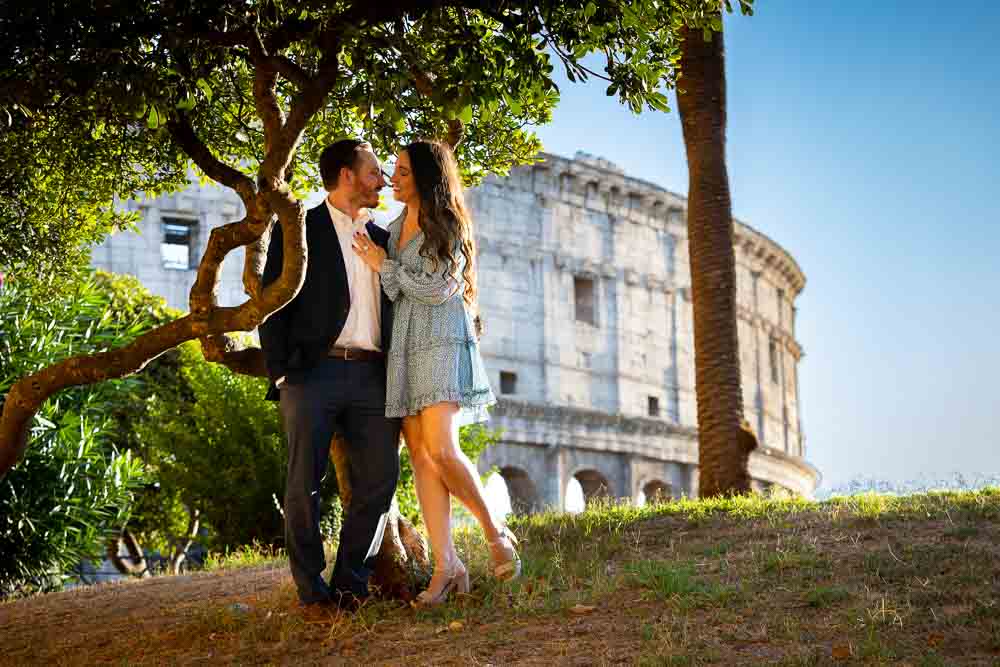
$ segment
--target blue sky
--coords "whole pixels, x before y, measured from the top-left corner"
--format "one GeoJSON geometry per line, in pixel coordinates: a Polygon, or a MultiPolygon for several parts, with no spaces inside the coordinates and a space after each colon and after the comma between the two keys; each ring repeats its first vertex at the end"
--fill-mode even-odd
{"type": "MultiPolygon", "coordinates": [[[[729,126],[727,153],[735,215],[771,237],[793,254],[807,275],[807,286],[798,300],[798,337],[806,353],[799,370],[808,460],[822,471],[826,488],[863,476],[899,481],[952,473],[1000,475],[1000,440],[993,426],[1000,409],[1000,357],[995,340],[1000,329],[1000,188],[998,107],[1000,103],[1000,7],[988,2],[967,2],[954,9],[940,2],[866,2],[796,3],[760,2],[753,17],[728,16],[726,23],[729,126]]],[[[538,130],[547,151],[569,156],[579,149],[610,159],[632,175],[684,194],[688,179],[677,113],[633,115],[606,96],[599,81],[584,85],[566,84],[552,123],[538,130]]]]}

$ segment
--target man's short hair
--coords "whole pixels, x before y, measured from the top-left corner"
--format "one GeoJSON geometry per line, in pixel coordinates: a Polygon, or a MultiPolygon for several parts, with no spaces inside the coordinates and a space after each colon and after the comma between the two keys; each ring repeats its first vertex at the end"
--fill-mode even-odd
{"type": "Polygon", "coordinates": [[[359,150],[372,150],[371,144],[362,140],[349,138],[336,141],[325,148],[320,155],[319,164],[322,179],[325,188],[331,190],[337,187],[341,168],[353,169],[356,165],[359,150]]]}

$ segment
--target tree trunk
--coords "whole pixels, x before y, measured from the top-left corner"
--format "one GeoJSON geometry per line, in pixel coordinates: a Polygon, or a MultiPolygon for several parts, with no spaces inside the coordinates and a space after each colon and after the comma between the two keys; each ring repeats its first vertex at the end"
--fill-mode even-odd
{"type": "Polygon", "coordinates": [[[734,241],[731,202],[725,156],[726,103],[723,34],[715,31],[706,41],[701,30],[685,28],[683,32],[677,97],[687,155],[689,182],[687,220],[693,308],[697,407],[699,447],[699,496],[706,497],[750,491],[749,454],[757,444],[751,431],[741,428],[743,413],[736,317],[736,283],[734,241]]]}
{"type": "Polygon", "coordinates": [[[133,534],[127,528],[123,528],[120,534],[111,538],[108,543],[107,552],[110,561],[120,573],[142,578],[147,578],[151,576],[143,551],[133,534]],[[120,552],[123,545],[128,553],[127,557],[122,557],[120,552]]]}
{"type": "Polygon", "coordinates": [[[180,575],[182,567],[188,556],[189,551],[197,537],[200,527],[200,510],[195,508],[189,508],[189,522],[184,534],[181,538],[176,541],[175,547],[169,561],[170,572],[175,575],[180,575]]]}

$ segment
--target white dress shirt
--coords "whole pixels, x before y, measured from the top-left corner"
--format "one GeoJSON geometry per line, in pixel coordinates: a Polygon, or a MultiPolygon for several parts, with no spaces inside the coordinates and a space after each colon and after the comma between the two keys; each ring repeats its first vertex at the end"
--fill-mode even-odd
{"type": "Polygon", "coordinates": [[[371,269],[352,249],[353,234],[358,230],[363,230],[367,222],[373,218],[367,209],[361,209],[357,219],[353,220],[334,206],[326,199],[326,204],[335,227],[343,255],[350,294],[350,306],[346,322],[335,344],[339,347],[381,351],[381,291],[379,274],[371,269]]]}

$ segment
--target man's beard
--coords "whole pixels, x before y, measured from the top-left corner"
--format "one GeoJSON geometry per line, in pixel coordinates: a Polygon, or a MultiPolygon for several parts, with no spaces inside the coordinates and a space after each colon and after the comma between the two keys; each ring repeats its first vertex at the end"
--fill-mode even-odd
{"type": "Polygon", "coordinates": [[[379,191],[372,191],[361,193],[359,197],[360,201],[360,206],[366,208],[373,208],[378,206],[379,202],[379,191]]]}

